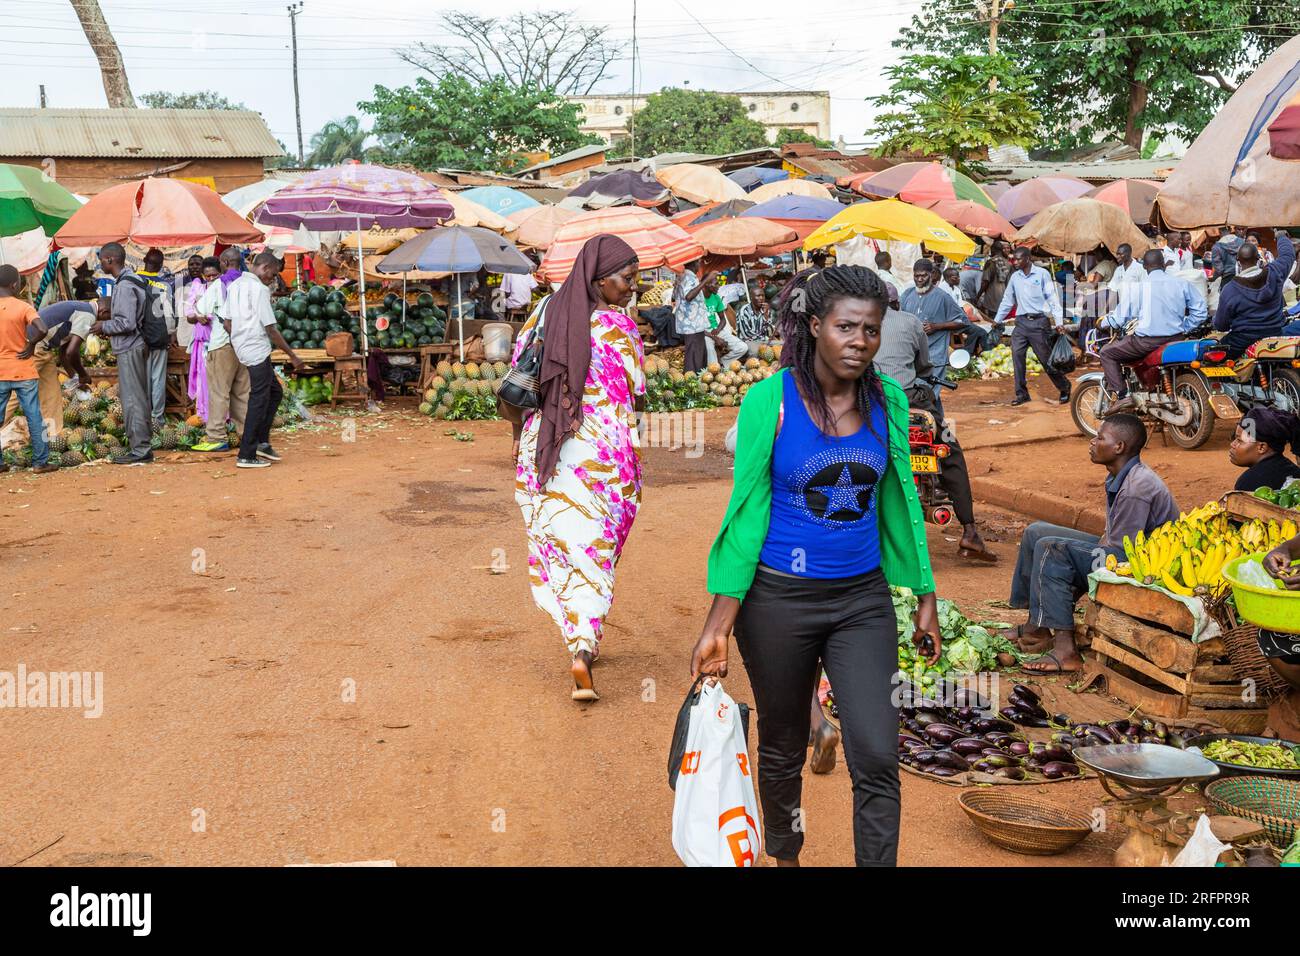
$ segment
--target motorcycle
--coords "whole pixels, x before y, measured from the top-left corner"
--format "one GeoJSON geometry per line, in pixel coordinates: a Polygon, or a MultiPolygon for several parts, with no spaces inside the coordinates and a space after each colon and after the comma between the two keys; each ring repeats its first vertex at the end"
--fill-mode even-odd
{"type": "MultiPolygon", "coordinates": [[[[1244,415],[1239,402],[1261,403],[1270,402],[1268,395],[1246,394],[1238,380],[1236,365],[1216,339],[1200,337],[1210,327],[1206,324],[1189,331],[1189,338],[1166,344],[1135,363],[1122,366],[1128,393],[1136,402],[1133,413],[1162,423],[1177,446],[1189,450],[1203,446],[1210,438],[1217,420],[1235,421],[1244,415]]],[[[1101,371],[1081,375],[1075,382],[1070,404],[1072,418],[1080,433],[1094,437],[1112,402],[1101,371]]],[[[1100,353],[1099,341],[1106,333],[1094,328],[1087,335],[1087,351],[1095,356],[1100,353]]]]}
{"type": "MultiPolygon", "coordinates": [[[[909,408],[909,442],[911,463],[914,480],[926,520],[942,528],[955,520],[955,513],[951,499],[939,481],[943,460],[950,455],[950,446],[940,440],[942,423],[937,421],[934,414],[924,409],[909,408]]],[[[971,361],[971,355],[963,349],[956,349],[949,355],[949,366],[957,370],[965,368],[971,361]]],[[[955,389],[956,383],[932,377],[920,381],[927,385],[955,389]]]]}
{"type": "Polygon", "coordinates": [[[1258,399],[1253,404],[1267,404],[1300,416],[1300,336],[1278,336],[1263,339],[1254,344],[1236,364],[1237,386],[1242,394],[1242,401],[1258,399]]]}

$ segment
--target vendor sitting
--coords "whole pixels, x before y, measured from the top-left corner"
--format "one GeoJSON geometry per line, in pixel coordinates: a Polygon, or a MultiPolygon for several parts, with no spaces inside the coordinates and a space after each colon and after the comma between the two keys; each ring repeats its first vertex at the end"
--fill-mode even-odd
{"type": "MultiPolygon", "coordinates": [[[[1274,670],[1296,688],[1300,688],[1300,621],[1297,622],[1295,631],[1279,632],[1261,628],[1258,637],[1261,652],[1269,661],[1274,670]]],[[[1288,590],[1300,592],[1300,534],[1280,544],[1264,557],[1263,566],[1268,573],[1282,582],[1288,590]]]]}
{"type": "Polygon", "coordinates": [[[1293,414],[1266,407],[1255,407],[1246,413],[1237,426],[1234,439],[1229,447],[1229,457],[1232,464],[1245,469],[1234,485],[1235,490],[1252,492],[1262,487],[1278,490],[1291,478],[1300,479],[1300,467],[1284,455],[1288,443],[1294,453],[1300,453],[1300,418],[1293,414]]]}
{"type": "Polygon", "coordinates": [[[1135,538],[1139,532],[1146,534],[1179,516],[1178,506],[1162,479],[1139,459],[1147,438],[1146,428],[1137,416],[1123,414],[1105,418],[1090,445],[1090,461],[1105,466],[1110,476],[1104,481],[1107,502],[1105,532],[1101,538],[1079,531],[1042,522],[1032,523],[1023,533],[1009,601],[1011,607],[1029,609],[1028,623],[1004,634],[1024,653],[1043,653],[1043,657],[1025,664],[1024,669],[1036,673],[1071,673],[1081,669],[1083,662],[1074,643],[1074,604],[1087,589],[1088,574],[1110,553],[1120,553],[1124,536],[1135,538]]]}

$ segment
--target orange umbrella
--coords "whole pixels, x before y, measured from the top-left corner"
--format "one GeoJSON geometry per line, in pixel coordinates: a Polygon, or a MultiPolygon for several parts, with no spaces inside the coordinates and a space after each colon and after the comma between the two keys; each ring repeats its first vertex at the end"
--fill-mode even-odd
{"type": "Polygon", "coordinates": [[[538,276],[545,282],[561,282],[568,277],[579,252],[587,240],[599,234],[612,234],[621,238],[636,250],[641,270],[665,266],[678,272],[688,263],[702,256],[704,251],[698,242],[679,226],[654,212],[637,206],[623,206],[583,213],[558,228],[538,270],[538,276]]]}
{"type": "Polygon", "coordinates": [[[518,246],[546,250],[552,243],[557,229],[578,215],[578,211],[555,206],[540,205],[506,214],[506,219],[518,225],[518,232],[513,238],[518,246]]]}
{"type": "Polygon", "coordinates": [[[793,230],[759,217],[740,217],[742,218],[719,219],[705,224],[692,231],[693,238],[710,254],[724,256],[771,255],[776,251],[772,248],[799,241],[797,233],[793,230]]]}
{"type": "Polygon", "coordinates": [[[1136,179],[1122,179],[1098,187],[1084,194],[1088,198],[1118,206],[1126,211],[1135,224],[1142,225],[1150,223],[1152,210],[1163,184],[1155,181],[1136,179]]]}
{"type": "Polygon", "coordinates": [[[216,192],[198,184],[176,179],[150,178],[112,187],[93,197],[73,215],[55,235],[54,242],[58,248],[96,246],[111,242],[133,242],[143,246],[180,247],[207,245],[217,242],[227,245],[264,242],[264,233],[224,203],[216,192]]]}
{"type": "Polygon", "coordinates": [[[977,202],[965,200],[933,200],[916,204],[934,212],[943,219],[951,223],[967,235],[1009,238],[1017,230],[1012,224],[998,213],[977,202]]]}

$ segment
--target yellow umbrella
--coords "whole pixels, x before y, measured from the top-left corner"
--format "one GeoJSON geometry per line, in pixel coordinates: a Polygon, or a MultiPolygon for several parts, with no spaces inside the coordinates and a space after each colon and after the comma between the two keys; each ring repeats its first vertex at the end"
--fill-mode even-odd
{"type": "Polygon", "coordinates": [[[455,214],[451,224],[472,227],[481,227],[504,236],[508,236],[518,231],[520,225],[505,218],[481,205],[454,192],[446,191],[442,194],[450,203],[455,214]]]}
{"type": "Polygon", "coordinates": [[[692,163],[683,163],[668,166],[656,172],[655,179],[675,196],[700,204],[750,198],[741,187],[717,169],[692,163]]]}
{"type": "Polygon", "coordinates": [[[914,243],[925,243],[926,248],[951,258],[965,258],[974,252],[976,243],[933,212],[893,199],[855,203],[824,223],[808,236],[803,245],[806,251],[843,241],[855,235],[875,239],[914,243]]]}
{"type": "Polygon", "coordinates": [[[793,178],[761,185],[745,197],[756,204],[787,195],[802,196],[823,199],[835,199],[829,189],[823,184],[800,178],[793,178]]]}

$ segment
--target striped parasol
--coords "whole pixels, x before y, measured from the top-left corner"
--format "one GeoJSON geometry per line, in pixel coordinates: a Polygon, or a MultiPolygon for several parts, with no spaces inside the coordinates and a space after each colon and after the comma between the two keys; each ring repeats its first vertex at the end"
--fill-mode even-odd
{"type": "Polygon", "coordinates": [[[558,228],[537,273],[543,281],[557,283],[566,279],[584,243],[594,236],[602,234],[615,235],[627,242],[637,253],[641,270],[666,266],[676,272],[705,253],[703,248],[682,228],[650,210],[634,206],[625,206],[583,213],[558,228]]]}
{"type": "Polygon", "coordinates": [[[720,256],[765,256],[797,247],[800,241],[798,236],[792,229],[759,217],[743,217],[714,220],[699,227],[692,235],[709,254],[720,256]]]}
{"type": "Polygon", "coordinates": [[[518,226],[518,232],[512,237],[518,246],[544,250],[552,244],[556,230],[561,226],[579,215],[577,211],[556,206],[540,205],[507,214],[506,218],[518,226]]]}
{"type": "Polygon", "coordinates": [[[934,212],[943,219],[951,223],[968,235],[975,236],[1009,238],[1016,230],[1012,224],[998,213],[978,203],[966,200],[941,200],[917,204],[934,212]]]}
{"type": "Polygon", "coordinates": [[[941,200],[964,200],[978,203],[990,209],[996,209],[996,204],[980,186],[968,177],[956,170],[934,162],[903,163],[851,182],[851,190],[869,198],[895,198],[918,205],[941,200]]]}
{"type": "Polygon", "coordinates": [[[258,224],[295,228],[301,225],[315,231],[343,231],[374,226],[386,228],[432,228],[453,217],[453,210],[442,191],[415,174],[372,164],[347,163],[310,173],[268,197],[255,219],[258,224]]]}
{"type": "Polygon", "coordinates": [[[1066,176],[1046,176],[1031,179],[1016,185],[1001,196],[997,203],[997,211],[1015,226],[1022,227],[1040,211],[1055,204],[1082,196],[1092,190],[1092,185],[1083,180],[1066,176]]]}

